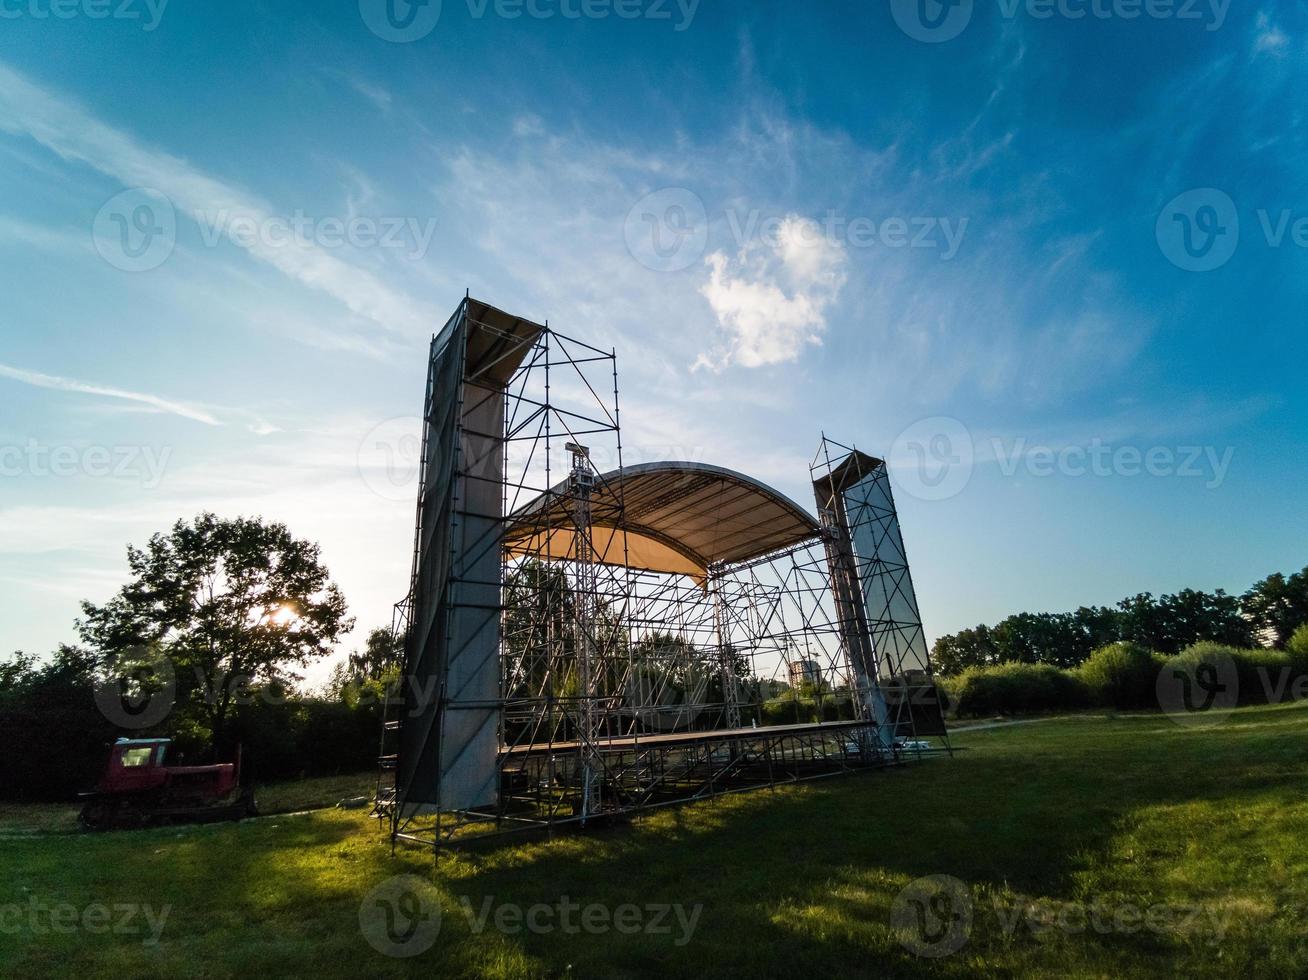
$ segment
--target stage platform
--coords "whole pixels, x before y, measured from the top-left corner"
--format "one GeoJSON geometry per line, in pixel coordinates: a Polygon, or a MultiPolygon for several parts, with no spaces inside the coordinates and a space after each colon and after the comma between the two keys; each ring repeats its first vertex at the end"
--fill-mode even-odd
{"type": "MultiPolygon", "coordinates": [[[[598,751],[628,752],[643,749],[660,749],[701,743],[763,738],[829,734],[872,726],[867,720],[856,719],[828,722],[664,733],[596,739],[594,746],[598,751]]],[[[501,756],[518,757],[577,751],[582,745],[576,740],[547,743],[530,743],[500,749],[501,756]]]]}

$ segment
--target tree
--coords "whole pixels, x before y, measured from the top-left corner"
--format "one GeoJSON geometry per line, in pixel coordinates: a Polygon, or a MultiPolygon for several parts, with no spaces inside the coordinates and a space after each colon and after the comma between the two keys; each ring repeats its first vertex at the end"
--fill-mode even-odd
{"type": "Polygon", "coordinates": [[[0,695],[21,690],[29,682],[35,670],[35,658],[20,651],[15,651],[10,661],[0,662],[0,695]]]}
{"type": "Polygon", "coordinates": [[[376,680],[382,678],[403,663],[404,636],[394,634],[390,628],[378,627],[370,631],[366,639],[364,651],[351,653],[348,658],[348,674],[354,681],[376,680]]]}
{"type": "Polygon", "coordinates": [[[267,524],[256,518],[221,519],[211,513],[202,513],[191,523],[179,520],[167,534],[155,534],[143,550],[129,545],[126,553],[132,580],[104,605],[82,604],[84,618],[76,624],[84,641],[109,657],[133,649],[157,644],[183,676],[189,669],[196,687],[178,686],[207,725],[214,749],[223,749],[236,694],[256,684],[280,687],[300,678],[292,670],[327,654],[341,635],[352,627],[344,598],[321,561],[318,545],[294,538],[284,524],[267,524]]]}
{"type": "Polygon", "coordinates": [[[935,668],[941,675],[955,675],[969,668],[990,666],[1000,662],[999,650],[988,627],[983,624],[973,629],[963,630],[958,633],[939,637],[934,646],[932,655],[935,668]]]}
{"type": "Polygon", "coordinates": [[[1158,604],[1151,593],[1145,592],[1120,600],[1117,605],[1122,615],[1121,640],[1133,643],[1162,652],[1162,648],[1169,642],[1158,604]]]}
{"type": "Polygon", "coordinates": [[[1242,610],[1258,631],[1269,631],[1277,648],[1285,646],[1298,627],[1308,622],[1308,566],[1299,572],[1286,576],[1280,573],[1273,574],[1254,585],[1241,599],[1242,610]]]}
{"type": "Polygon", "coordinates": [[[1241,612],[1240,601],[1219,589],[1214,594],[1187,588],[1174,595],[1165,595],[1155,600],[1151,594],[1143,593],[1119,602],[1123,615],[1122,638],[1162,653],[1173,654],[1197,642],[1208,640],[1236,646],[1249,646],[1252,642],[1250,623],[1241,612]]]}
{"type": "Polygon", "coordinates": [[[1239,599],[1219,589],[1213,594],[1198,590],[1186,589],[1174,595],[1162,596],[1159,603],[1174,650],[1158,648],[1162,652],[1179,652],[1197,642],[1210,641],[1237,647],[1248,647],[1253,645],[1253,633],[1250,622],[1242,613],[1239,599]]]}
{"type": "Polygon", "coordinates": [[[0,745],[4,745],[4,761],[0,763],[0,799],[68,799],[89,786],[99,774],[106,760],[104,744],[112,739],[115,729],[98,710],[95,695],[97,680],[97,658],[87,650],[62,644],[52,655],[40,661],[20,653],[0,664],[0,745]]]}

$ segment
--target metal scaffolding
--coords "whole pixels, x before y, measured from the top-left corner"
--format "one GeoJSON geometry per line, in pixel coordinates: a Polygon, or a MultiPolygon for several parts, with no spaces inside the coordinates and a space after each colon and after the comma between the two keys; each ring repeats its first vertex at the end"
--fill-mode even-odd
{"type": "Polygon", "coordinates": [[[395,631],[405,641],[404,673],[385,720],[378,809],[394,840],[444,846],[492,833],[576,825],[724,793],[896,764],[949,749],[884,462],[824,438],[811,468],[818,518],[761,483],[729,470],[686,462],[623,467],[616,355],[467,298],[432,345],[411,590],[396,608],[395,631]]]}

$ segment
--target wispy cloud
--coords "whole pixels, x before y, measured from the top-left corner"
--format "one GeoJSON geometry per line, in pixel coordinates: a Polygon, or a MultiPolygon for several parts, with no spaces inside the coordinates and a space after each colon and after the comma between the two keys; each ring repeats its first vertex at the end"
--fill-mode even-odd
{"type": "Polygon", "coordinates": [[[1254,45],[1255,51],[1264,53],[1281,54],[1289,47],[1289,36],[1274,23],[1266,12],[1260,12],[1257,18],[1254,45]]]}
{"type": "MultiPolygon", "coordinates": [[[[194,217],[223,216],[229,228],[241,222],[261,226],[278,214],[271,205],[234,186],[205,173],[180,158],[141,145],[133,137],[98,120],[78,106],[42,88],[8,67],[0,65],[0,131],[27,135],[66,159],[83,162],[130,187],[150,188],[164,194],[180,212],[194,217]]],[[[309,288],[326,293],[383,329],[411,336],[423,336],[437,315],[368,272],[293,236],[273,242],[264,235],[231,239],[254,257],[309,288]]]]}
{"type": "Polygon", "coordinates": [[[393,98],[390,92],[382,86],[356,75],[348,75],[346,78],[351,87],[357,92],[363,96],[377,108],[383,112],[387,112],[392,108],[393,98]]]}
{"type": "Polygon", "coordinates": [[[149,406],[155,410],[215,426],[223,424],[213,415],[198,407],[149,394],[96,384],[0,364],[0,376],[36,387],[124,400],[149,406]]]}

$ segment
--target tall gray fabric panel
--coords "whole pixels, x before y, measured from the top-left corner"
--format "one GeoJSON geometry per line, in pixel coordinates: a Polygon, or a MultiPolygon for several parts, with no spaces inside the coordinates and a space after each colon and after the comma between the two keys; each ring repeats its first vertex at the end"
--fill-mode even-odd
{"type": "Polygon", "coordinates": [[[497,805],[500,696],[500,630],[503,547],[505,387],[544,328],[468,297],[431,345],[425,409],[424,452],[406,652],[404,695],[397,764],[397,795],[402,819],[424,812],[487,808],[497,805]]]}
{"type": "Polygon", "coordinates": [[[449,582],[452,549],[450,536],[455,494],[459,395],[466,339],[466,324],[461,310],[431,345],[425,407],[424,458],[421,479],[412,602],[406,645],[406,658],[396,784],[403,816],[436,808],[440,776],[440,703],[443,692],[447,623],[445,596],[449,582]]]}
{"type": "Polygon", "coordinates": [[[886,466],[878,460],[878,465],[843,493],[862,590],[868,624],[875,647],[882,681],[914,671],[929,671],[929,655],[909,569],[886,466]]]}
{"type": "Polygon", "coordinates": [[[494,806],[497,798],[497,772],[500,611],[501,607],[502,495],[504,400],[502,389],[465,382],[455,509],[452,523],[453,569],[449,589],[449,628],[441,727],[439,807],[446,811],[494,806]]]}

